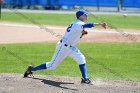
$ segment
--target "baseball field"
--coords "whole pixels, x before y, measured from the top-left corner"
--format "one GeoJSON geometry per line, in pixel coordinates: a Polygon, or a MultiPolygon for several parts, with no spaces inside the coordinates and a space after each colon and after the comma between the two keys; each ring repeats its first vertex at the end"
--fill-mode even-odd
{"type": "Polygon", "coordinates": [[[0,93],[34,93],[45,93],[43,92],[52,93],[56,92],[59,93],[121,93],[140,93],[140,30],[140,16],[129,16],[125,17],[122,15],[99,15],[89,14],[89,18],[88,22],[108,22],[108,29],[103,29],[99,27],[90,29],[88,29],[88,35],[84,36],[77,46],[86,57],[87,63],[88,76],[93,79],[96,85],[84,85],[80,84],[81,77],[79,69],[77,64],[72,58],[68,57],[53,71],[46,70],[35,72],[34,78],[22,78],[24,72],[29,64],[36,65],[41,64],[39,63],[50,61],[53,54],[55,50],[56,43],[64,33],[67,27],[75,18],[75,14],[39,13],[27,13],[15,11],[11,12],[3,12],[2,17],[0,21],[0,80],[0,93]]]}

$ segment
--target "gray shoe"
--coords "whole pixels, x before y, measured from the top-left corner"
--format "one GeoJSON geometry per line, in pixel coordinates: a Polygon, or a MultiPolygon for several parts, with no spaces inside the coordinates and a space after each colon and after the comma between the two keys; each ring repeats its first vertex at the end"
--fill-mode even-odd
{"type": "Polygon", "coordinates": [[[93,85],[93,83],[88,77],[86,80],[82,79],[81,82],[83,84],[89,84],[93,85]]]}

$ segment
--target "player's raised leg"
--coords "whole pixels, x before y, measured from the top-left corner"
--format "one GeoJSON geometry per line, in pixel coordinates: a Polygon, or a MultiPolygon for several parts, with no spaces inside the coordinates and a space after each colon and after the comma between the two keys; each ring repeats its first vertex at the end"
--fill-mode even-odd
{"type": "Polygon", "coordinates": [[[68,54],[67,48],[63,45],[62,44],[58,44],[56,48],[56,50],[50,62],[46,62],[34,67],[30,65],[29,67],[28,65],[28,67],[24,74],[24,77],[26,77],[34,72],[34,71],[41,70],[45,69],[52,70],[56,68],[58,64],[62,63],[61,62],[68,54]]]}

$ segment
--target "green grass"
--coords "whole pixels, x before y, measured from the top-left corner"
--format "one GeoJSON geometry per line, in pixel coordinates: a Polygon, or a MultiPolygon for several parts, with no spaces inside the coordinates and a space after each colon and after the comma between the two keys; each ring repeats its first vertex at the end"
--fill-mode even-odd
{"type": "MultiPolygon", "coordinates": [[[[29,23],[33,24],[34,23],[30,21],[30,19],[36,21],[38,23],[46,25],[53,25],[66,26],[70,24],[74,19],[75,21],[75,14],[55,14],[47,13],[49,14],[41,13],[24,13],[8,12],[2,12],[2,17],[1,21],[12,22],[25,23],[29,23]],[[23,17],[23,15],[25,16],[27,17],[23,17]]],[[[111,25],[111,27],[121,28],[136,29],[140,29],[140,16],[129,16],[126,18],[125,18],[121,15],[95,15],[96,17],[92,16],[90,13],[88,22],[100,22],[104,21],[111,25]]]]}
{"type": "MultiPolygon", "coordinates": [[[[90,77],[97,78],[112,79],[131,80],[140,81],[140,61],[140,43],[91,43],[79,43],[77,46],[86,57],[87,63],[88,74],[90,77]]],[[[3,73],[23,73],[28,64],[38,65],[39,64],[46,61],[49,61],[51,58],[55,49],[55,44],[53,43],[30,43],[28,44],[1,44],[0,47],[0,72],[3,73]]],[[[77,63],[72,59],[68,57],[54,70],[52,71],[47,70],[41,71],[36,72],[36,74],[47,74],[67,76],[79,76],[80,78],[80,72],[77,63]]]]}

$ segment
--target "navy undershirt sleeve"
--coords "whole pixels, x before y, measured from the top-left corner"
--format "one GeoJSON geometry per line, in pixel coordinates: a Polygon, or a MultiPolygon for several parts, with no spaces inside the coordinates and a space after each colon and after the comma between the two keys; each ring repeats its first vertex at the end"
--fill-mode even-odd
{"type": "Polygon", "coordinates": [[[83,28],[90,28],[94,27],[94,23],[87,23],[83,25],[83,28]]]}

